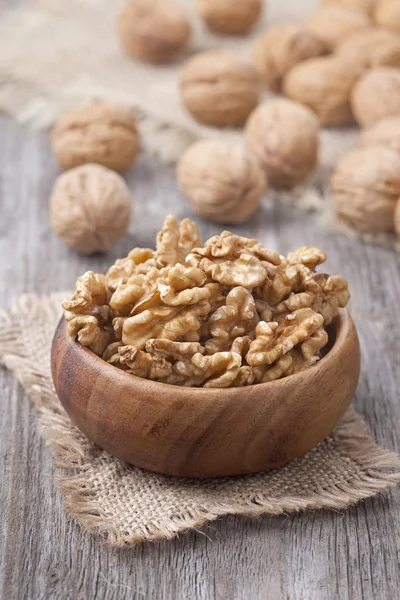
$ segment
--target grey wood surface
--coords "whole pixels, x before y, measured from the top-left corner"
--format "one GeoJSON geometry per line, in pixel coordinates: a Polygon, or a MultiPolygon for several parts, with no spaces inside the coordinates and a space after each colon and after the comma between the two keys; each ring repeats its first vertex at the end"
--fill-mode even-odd
{"type": "MultiPolygon", "coordinates": [[[[323,600],[330,599],[395,600],[400,594],[400,490],[363,503],[343,513],[325,511],[253,520],[231,517],[214,522],[200,532],[192,531],[173,541],[143,544],[128,550],[115,551],[104,546],[98,537],[88,535],[65,514],[52,472],[50,454],[38,432],[32,409],[20,386],[4,370],[0,372],[0,589],[3,600],[42,599],[121,600],[126,599],[323,600]]],[[[0,120],[0,306],[7,306],[12,297],[23,292],[46,292],[71,288],[77,276],[87,269],[101,271],[135,245],[150,246],[165,214],[172,212],[180,217],[192,215],[176,186],[173,170],[142,156],[127,178],[135,201],[134,215],[129,235],[106,256],[81,257],[65,247],[50,230],[48,216],[48,196],[58,170],[49,150],[47,136],[16,125],[4,116],[0,120]]],[[[355,401],[356,408],[363,414],[378,443],[400,451],[399,417],[400,357],[400,257],[393,252],[327,232],[312,215],[303,213],[283,204],[270,192],[258,214],[248,223],[234,230],[258,238],[271,247],[284,252],[306,243],[320,246],[328,253],[328,269],[348,277],[352,293],[352,310],[359,329],[363,359],[363,370],[355,401]]],[[[220,228],[200,220],[203,236],[216,233],[220,228]]]]}

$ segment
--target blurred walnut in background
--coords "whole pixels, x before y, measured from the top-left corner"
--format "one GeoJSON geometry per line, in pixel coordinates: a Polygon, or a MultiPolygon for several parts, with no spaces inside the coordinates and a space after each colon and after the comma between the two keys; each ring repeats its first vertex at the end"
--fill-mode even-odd
{"type": "Polygon", "coordinates": [[[394,226],[396,234],[400,237],[400,197],[396,204],[394,215],[394,226]]]}
{"type": "Polygon", "coordinates": [[[119,172],[125,171],[134,163],[139,147],[139,141],[135,118],[129,108],[104,102],[98,102],[89,105],[73,109],[64,114],[55,124],[51,132],[51,142],[53,151],[59,163],[63,168],[67,169],[87,163],[97,163],[119,172]]]}
{"type": "Polygon", "coordinates": [[[130,55],[143,61],[157,64],[171,61],[175,56],[188,41],[191,34],[191,28],[182,6],[170,0],[132,0],[120,11],[117,22],[117,33],[124,48],[130,55]]]}
{"type": "Polygon", "coordinates": [[[353,121],[350,106],[350,96],[351,90],[359,74],[357,70],[353,70],[349,64],[335,57],[327,56],[307,60],[299,64],[289,71],[283,82],[283,91],[286,96],[311,108],[318,116],[322,125],[331,126],[340,126],[347,125],[353,121]]]}
{"type": "Polygon", "coordinates": [[[323,4],[330,5],[335,5],[363,12],[370,16],[373,14],[376,4],[381,0],[325,0],[323,4]]]}
{"type": "Polygon", "coordinates": [[[206,24],[210,30],[218,33],[232,35],[241,35],[247,33],[258,20],[261,14],[262,6],[262,0],[196,0],[196,6],[199,16],[206,24]]]}
{"type": "Polygon", "coordinates": [[[216,126],[230,126],[242,124],[258,103],[260,91],[260,86],[256,70],[241,58],[232,53],[222,50],[213,50],[199,53],[188,60],[182,68],[180,83],[180,88],[183,104],[196,120],[203,123],[216,126]]]}
{"type": "Polygon", "coordinates": [[[376,123],[380,120],[386,117],[400,115],[400,68],[384,67],[379,67],[366,72],[357,82],[352,90],[351,99],[351,103],[352,111],[356,120],[361,127],[367,127],[376,123]]]}
{"type": "Polygon", "coordinates": [[[390,148],[400,154],[400,113],[398,116],[390,117],[381,120],[371,127],[366,129],[361,132],[361,144],[366,147],[379,146],[390,148]]]}
{"type": "Polygon", "coordinates": [[[289,23],[291,24],[280,24],[272,26],[257,40],[253,48],[253,62],[260,76],[262,82],[266,87],[276,91],[280,91],[282,79],[289,70],[298,63],[310,58],[316,57],[326,53],[326,47],[314,34],[301,24],[289,23]]]}
{"type": "Polygon", "coordinates": [[[221,140],[205,140],[194,143],[182,156],[177,167],[177,176],[180,187],[196,213],[215,222],[228,224],[239,223],[247,219],[255,212],[259,205],[266,186],[265,176],[256,159],[248,153],[241,143],[221,140]]]}
{"type": "Polygon", "coordinates": [[[355,33],[342,42],[337,49],[336,55],[350,64],[352,68],[367,69],[379,66],[389,66],[400,67],[400,36],[382,28],[371,28],[355,33]]]}
{"type": "Polygon", "coordinates": [[[371,147],[356,150],[344,157],[337,166],[332,178],[332,193],[336,211],[339,217],[357,229],[372,232],[391,231],[394,227],[394,212],[396,204],[400,196],[400,155],[391,149],[380,147],[371,147]]]}
{"type": "Polygon", "coordinates": [[[128,229],[131,212],[132,199],[123,178],[115,172],[97,164],[87,164],[70,170],[60,175],[56,180],[50,198],[50,218],[52,228],[60,237],[64,243],[79,252],[86,254],[107,250],[117,241],[125,235],[128,229]]]}
{"type": "Polygon", "coordinates": [[[367,28],[371,26],[371,21],[365,13],[338,5],[333,4],[324,6],[310,16],[306,21],[307,28],[313,33],[331,50],[332,50],[347,37],[353,33],[367,28]]]}
{"type": "Polygon", "coordinates": [[[318,145],[319,123],[317,118],[311,110],[299,104],[286,99],[277,99],[262,104],[252,113],[246,125],[245,132],[245,140],[250,151],[255,155],[266,174],[268,183],[275,188],[290,189],[303,181],[315,167],[318,159],[318,145]]]}
{"type": "Polygon", "coordinates": [[[399,0],[382,0],[377,2],[374,17],[376,24],[392,31],[400,35],[400,4],[399,0]]]}

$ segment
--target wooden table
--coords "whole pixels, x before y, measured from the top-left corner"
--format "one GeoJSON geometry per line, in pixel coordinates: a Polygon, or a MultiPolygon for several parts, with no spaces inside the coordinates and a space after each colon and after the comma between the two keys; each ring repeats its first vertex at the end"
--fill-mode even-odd
{"type": "MultiPolygon", "coordinates": [[[[104,547],[99,538],[85,533],[64,512],[52,471],[50,454],[39,434],[33,411],[19,384],[5,371],[0,371],[0,587],[4,600],[42,599],[105,600],[141,599],[192,600],[325,600],[332,599],[393,600],[400,595],[400,489],[341,513],[326,511],[279,517],[263,517],[256,520],[231,517],[222,519],[199,531],[190,532],[173,541],[143,544],[129,550],[117,551],[104,547]]],[[[165,214],[174,213],[180,217],[192,215],[176,187],[174,171],[142,156],[127,178],[136,203],[129,235],[106,256],[82,257],[67,249],[49,228],[48,197],[58,169],[50,153],[47,136],[18,126],[5,116],[0,121],[0,306],[7,306],[12,297],[24,292],[44,293],[72,288],[76,277],[86,270],[103,271],[116,257],[125,255],[132,246],[150,246],[165,214]]],[[[363,369],[354,406],[363,414],[378,443],[400,451],[400,335],[400,257],[391,251],[330,233],[317,224],[315,215],[297,211],[270,193],[259,213],[248,224],[234,229],[264,242],[268,246],[284,252],[303,244],[315,244],[327,251],[329,272],[341,272],[349,281],[352,294],[352,311],[359,329],[363,359],[363,369]]],[[[204,237],[218,232],[219,227],[200,221],[204,237]]]]}

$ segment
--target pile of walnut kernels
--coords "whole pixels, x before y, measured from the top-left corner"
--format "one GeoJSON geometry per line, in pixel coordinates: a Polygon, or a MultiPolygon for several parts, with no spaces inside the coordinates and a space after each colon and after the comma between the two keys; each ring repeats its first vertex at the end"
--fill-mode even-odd
{"type": "Polygon", "coordinates": [[[126,258],[117,260],[105,275],[88,272],[78,279],[74,299],[63,303],[70,336],[113,365],[137,376],[174,385],[204,387],[236,387],[275,380],[303,370],[319,360],[321,349],[327,344],[328,336],[325,328],[350,299],[347,283],[341,276],[316,273],[315,268],[326,259],[325,254],[317,248],[304,246],[284,257],[264,248],[257,240],[237,236],[227,231],[211,238],[203,245],[196,225],[188,219],[178,223],[175,217],[168,215],[158,236],[156,250],[135,247],[126,258]]]}

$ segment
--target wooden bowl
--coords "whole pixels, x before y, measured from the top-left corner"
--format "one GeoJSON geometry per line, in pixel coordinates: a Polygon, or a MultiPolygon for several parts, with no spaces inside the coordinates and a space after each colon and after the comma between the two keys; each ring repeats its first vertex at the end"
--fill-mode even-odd
{"type": "Polygon", "coordinates": [[[330,348],[325,356],[314,366],[302,372],[276,381],[239,388],[217,389],[187,388],[158,383],[131,375],[107,363],[68,336],[66,322],[62,317],[55,334],[52,347],[52,371],[55,388],[65,409],[74,423],[90,439],[116,457],[139,467],[170,475],[197,477],[229,476],[258,472],[279,466],[305,453],[326,437],[340,421],[352,400],[359,376],[360,366],[359,342],[354,324],[347,310],[342,310],[329,329],[330,348]]]}

